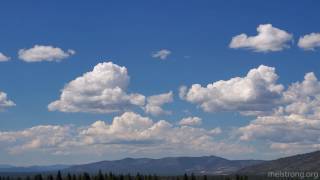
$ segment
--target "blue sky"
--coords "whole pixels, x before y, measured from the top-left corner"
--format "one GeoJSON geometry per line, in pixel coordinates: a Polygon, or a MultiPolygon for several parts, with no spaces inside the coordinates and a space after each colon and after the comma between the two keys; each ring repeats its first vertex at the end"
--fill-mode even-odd
{"type": "MultiPolygon", "coordinates": [[[[85,150],[75,153],[53,153],[42,146],[24,152],[12,153],[9,149],[24,140],[16,138],[14,144],[0,146],[0,163],[27,164],[78,163],[106,159],[116,159],[129,156],[140,157],[159,157],[175,155],[198,155],[215,154],[230,158],[241,159],[245,158],[268,159],[298,152],[306,152],[309,146],[317,149],[319,143],[304,137],[299,140],[281,141],[281,143],[291,143],[298,150],[293,152],[272,148],[259,152],[260,148],[280,145],[266,135],[259,139],[241,141],[235,129],[248,126],[258,115],[249,116],[241,114],[236,110],[216,110],[207,113],[200,107],[201,103],[179,98],[179,87],[184,86],[190,88],[194,84],[206,85],[221,80],[228,80],[234,77],[244,77],[249,71],[262,65],[275,68],[275,72],[279,77],[277,84],[282,84],[285,92],[292,82],[303,81],[304,74],[311,72],[318,76],[320,54],[318,50],[309,51],[297,46],[299,38],[307,34],[320,32],[318,1],[263,1],[229,1],[97,1],[93,2],[83,1],[2,1],[0,8],[0,21],[2,25],[0,29],[0,52],[12,58],[8,62],[0,62],[0,91],[5,92],[16,105],[0,112],[0,132],[18,132],[40,125],[56,125],[60,126],[71,125],[78,128],[88,126],[100,119],[111,124],[114,117],[120,116],[125,112],[101,113],[48,111],[48,104],[59,99],[62,89],[71,81],[92,70],[99,63],[112,61],[114,65],[126,67],[130,80],[127,93],[139,93],[146,97],[173,91],[173,101],[164,105],[164,109],[172,113],[154,116],[144,112],[143,108],[137,107],[130,110],[144,117],[149,117],[155,122],[165,120],[175,126],[183,117],[197,117],[202,118],[202,124],[194,128],[207,130],[219,128],[223,131],[217,135],[216,140],[241,146],[250,147],[253,153],[233,153],[225,154],[218,151],[200,151],[191,149],[185,152],[168,153],[164,151],[157,152],[151,149],[141,153],[132,152],[134,148],[130,147],[129,152],[111,153],[101,150],[91,159],[82,156],[82,152],[89,153],[85,150]],[[292,35],[291,39],[285,43],[289,46],[278,51],[257,52],[251,49],[229,47],[232,38],[242,33],[252,36],[257,36],[257,27],[264,24],[269,24],[292,35]],[[18,50],[32,48],[36,45],[59,47],[67,53],[68,48],[74,50],[75,54],[59,61],[25,62],[18,57],[18,50]],[[151,56],[163,48],[172,52],[163,60],[151,56]],[[36,153],[40,158],[34,158],[36,153]]],[[[313,98],[317,99],[317,91],[314,91],[313,98]]],[[[275,108],[279,106],[272,104],[275,108]]]]}

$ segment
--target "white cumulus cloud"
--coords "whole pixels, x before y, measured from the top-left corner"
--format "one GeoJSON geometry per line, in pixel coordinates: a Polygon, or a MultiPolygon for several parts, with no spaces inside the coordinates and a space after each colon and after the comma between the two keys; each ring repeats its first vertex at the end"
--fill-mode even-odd
{"type": "Polygon", "coordinates": [[[320,33],[311,33],[299,38],[298,45],[301,48],[305,50],[316,50],[314,49],[320,47],[320,33]]]}
{"type": "Polygon", "coordinates": [[[65,51],[58,47],[49,46],[41,45],[35,45],[35,46],[29,49],[20,49],[18,53],[19,58],[24,61],[27,62],[33,62],[52,61],[60,61],[69,57],[75,54],[75,51],[71,49],[65,51]]]}
{"type": "Polygon", "coordinates": [[[261,114],[270,112],[278,102],[282,94],[284,88],[283,85],[277,83],[278,76],[275,71],[275,68],[261,65],[257,68],[251,69],[245,77],[237,77],[227,80],[221,80],[207,85],[203,87],[199,84],[193,84],[189,89],[184,86],[180,88],[180,92],[179,94],[181,98],[189,102],[196,104],[206,112],[231,111],[236,111],[245,114],[261,114]]]}
{"type": "Polygon", "coordinates": [[[136,107],[142,107],[145,103],[145,96],[137,93],[126,93],[130,78],[127,71],[126,67],[122,67],[110,62],[103,62],[105,63],[100,63],[95,66],[92,71],[88,72],[66,84],[61,93],[60,99],[49,104],[48,108],[51,112],[56,110],[64,112],[82,112],[105,113],[124,111],[136,107]]]}
{"type": "Polygon", "coordinates": [[[171,53],[171,51],[167,49],[162,49],[152,54],[153,59],[154,58],[157,58],[163,60],[167,59],[168,57],[171,53]]]}
{"type": "Polygon", "coordinates": [[[147,97],[147,103],[144,109],[145,109],[146,114],[147,113],[155,116],[165,114],[169,114],[172,112],[168,111],[165,110],[161,107],[165,104],[173,102],[173,94],[171,90],[170,92],[156,95],[151,96],[147,97]]]}
{"type": "Polygon", "coordinates": [[[253,140],[261,140],[270,143],[270,148],[289,153],[296,153],[305,151],[316,150],[320,149],[320,83],[314,73],[307,73],[302,82],[298,82],[291,84],[287,90],[283,94],[283,104],[277,107],[273,114],[265,116],[259,116],[249,124],[243,127],[239,128],[240,135],[240,139],[248,141],[253,140]]]}
{"type": "Polygon", "coordinates": [[[10,60],[11,58],[0,52],[0,62],[5,62],[10,60]]]}
{"type": "Polygon", "coordinates": [[[293,35],[285,31],[272,26],[271,24],[262,24],[257,27],[257,32],[259,33],[255,36],[247,36],[249,35],[243,33],[232,38],[231,42],[229,46],[231,48],[237,49],[240,48],[244,48],[253,50],[257,52],[261,52],[280,51],[286,48],[290,48],[289,42],[293,40],[293,35]]]}
{"type": "MultiPolygon", "coordinates": [[[[217,112],[226,111],[239,112],[245,115],[251,115],[254,119],[248,124],[238,128],[235,131],[241,141],[258,141],[264,143],[272,150],[276,150],[281,153],[291,154],[320,149],[320,82],[313,72],[306,73],[303,81],[290,84],[286,89],[284,85],[277,83],[278,76],[274,68],[262,65],[257,68],[252,69],[243,77],[236,77],[225,81],[221,80],[208,85],[204,87],[198,84],[194,84],[189,88],[185,86],[181,86],[179,95],[182,99],[196,104],[205,111],[210,112],[217,112]]],[[[219,128],[215,131],[219,132],[219,128]]]]}
{"type": "Polygon", "coordinates": [[[15,154],[21,153],[27,151],[37,150],[44,151],[56,151],[59,149],[69,145],[73,140],[72,131],[70,126],[64,125],[66,126],[52,125],[39,125],[19,131],[6,131],[0,132],[0,142],[8,146],[3,147],[9,152],[15,154]]]}
{"type": "Polygon", "coordinates": [[[9,153],[19,153],[36,152],[40,151],[58,155],[61,154],[66,155],[89,154],[92,156],[99,154],[113,154],[118,155],[122,153],[126,156],[139,156],[147,154],[157,156],[175,154],[181,155],[188,154],[196,155],[211,154],[223,155],[238,154],[245,152],[251,152],[252,148],[240,145],[236,143],[218,140],[216,137],[219,132],[219,128],[210,129],[198,128],[186,126],[176,126],[164,120],[156,121],[132,112],[126,112],[120,116],[114,117],[112,122],[108,123],[104,121],[97,121],[88,126],[77,127],[73,125],[42,125],[18,131],[0,131],[0,146],[9,153]]]}

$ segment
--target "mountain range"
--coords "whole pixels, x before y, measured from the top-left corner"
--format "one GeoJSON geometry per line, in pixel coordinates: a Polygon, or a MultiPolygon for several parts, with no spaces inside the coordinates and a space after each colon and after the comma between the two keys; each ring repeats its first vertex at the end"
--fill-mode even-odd
{"type": "Polygon", "coordinates": [[[0,173],[31,173],[46,172],[62,170],[67,168],[71,166],[68,165],[58,165],[40,166],[33,166],[21,167],[9,165],[4,164],[0,164],[0,173]]]}
{"type": "Polygon", "coordinates": [[[63,165],[41,166],[19,167],[12,166],[10,165],[0,164],[0,174],[4,174],[8,173],[12,174],[17,173],[40,173],[55,172],[60,170],[64,173],[80,173],[85,172],[92,173],[96,173],[100,170],[104,172],[122,173],[124,174],[128,173],[133,174],[139,173],[144,174],[173,175],[179,175],[187,173],[219,175],[226,174],[245,174],[264,175],[271,171],[306,171],[313,172],[315,171],[320,172],[320,151],[309,153],[301,154],[269,161],[255,160],[230,160],[215,156],[189,157],[168,157],[159,159],[143,158],[126,158],[121,160],[105,161],[76,165],[63,165]]]}
{"type": "Polygon", "coordinates": [[[186,173],[205,174],[229,174],[235,172],[240,169],[249,166],[258,164],[262,162],[258,160],[228,160],[220,157],[214,156],[204,156],[202,157],[170,157],[159,159],[141,158],[137,159],[129,158],[124,159],[115,161],[104,161],[93,163],[81,165],[72,166],[64,170],[70,172],[98,172],[99,170],[106,171],[106,172],[111,171],[115,173],[129,173],[134,174],[138,173],[147,174],[172,175],[182,174],[186,173]]]}
{"type": "Polygon", "coordinates": [[[253,166],[248,166],[239,170],[238,172],[244,174],[252,174],[259,175],[266,174],[269,172],[281,172],[279,171],[286,172],[320,172],[320,151],[315,151],[317,152],[313,152],[304,154],[300,154],[293,156],[278,159],[264,162],[253,166]]]}

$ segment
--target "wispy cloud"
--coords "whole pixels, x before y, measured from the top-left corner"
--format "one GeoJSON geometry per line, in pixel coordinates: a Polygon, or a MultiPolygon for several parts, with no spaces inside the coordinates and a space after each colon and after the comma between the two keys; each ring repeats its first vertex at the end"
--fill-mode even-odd
{"type": "Polygon", "coordinates": [[[171,51],[167,49],[162,49],[152,54],[152,55],[153,58],[157,58],[163,60],[167,59],[169,56],[170,54],[171,56],[171,51]]]}

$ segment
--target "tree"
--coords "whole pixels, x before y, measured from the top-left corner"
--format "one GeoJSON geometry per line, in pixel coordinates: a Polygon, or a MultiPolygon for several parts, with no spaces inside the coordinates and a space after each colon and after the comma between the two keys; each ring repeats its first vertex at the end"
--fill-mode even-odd
{"type": "Polygon", "coordinates": [[[159,179],[157,175],[155,173],[153,176],[153,180],[158,180],[159,179]]]}
{"type": "Polygon", "coordinates": [[[185,172],[183,179],[184,180],[188,180],[188,176],[185,172]]]}
{"type": "Polygon", "coordinates": [[[119,176],[119,180],[124,180],[124,176],[122,174],[119,176]]]}
{"type": "Polygon", "coordinates": [[[191,180],[196,180],[196,178],[193,172],[191,175],[191,180]]]}
{"type": "Polygon", "coordinates": [[[132,180],[132,178],[131,174],[127,174],[127,178],[125,179],[129,180],[132,180]]]}
{"type": "Polygon", "coordinates": [[[53,176],[51,174],[47,176],[47,179],[50,180],[54,180],[53,176]]]}
{"type": "Polygon", "coordinates": [[[114,176],[112,172],[109,172],[108,179],[109,180],[114,180],[114,176]]]}
{"type": "Polygon", "coordinates": [[[83,180],[90,180],[91,179],[89,174],[85,172],[83,175],[83,180]]]}
{"type": "Polygon", "coordinates": [[[60,171],[58,171],[57,175],[56,180],[62,180],[62,176],[60,171]]]}
{"type": "Polygon", "coordinates": [[[204,175],[203,178],[203,180],[207,180],[207,175],[204,175]]]}
{"type": "Polygon", "coordinates": [[[135,180],[143,180],[143,179],[139,173],[137,173],[135,180]]]}
{"type": "Polygon", "coordinates": [[[68,173],[67,178],[67,180],[72,180],[72,175],[71,177],[70,173],[68,173]]]}
{"type": "Polygon", "coordinates": [[[98,178],[96,179],[100,180],[104,180],[104,177],[100,169],[98,173],[98,178]]]}
{"type": "Polygon", "coordinates": [[[38,175],[35,175],[34,179],[37,180],[43,180],[42,175],[40,174],[36,174],[38,175]]]}

